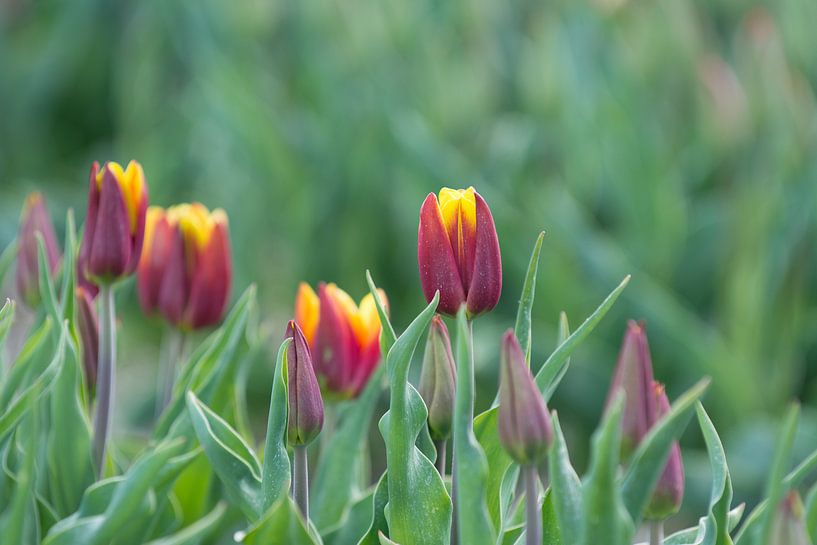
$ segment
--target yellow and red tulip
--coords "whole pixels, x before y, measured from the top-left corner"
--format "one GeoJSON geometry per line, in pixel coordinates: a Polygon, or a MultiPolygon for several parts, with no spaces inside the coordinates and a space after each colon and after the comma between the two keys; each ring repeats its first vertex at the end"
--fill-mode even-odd
{"type": "Polygon", "coordinates": [[[224,210],[218,209],[211,212],[201,203],[175,205],[167,209],[152,207],[148,210],[145,243],[137,273],[140,304],[146,313],[152,313],[158,310],[168,322],[181,329],[197,329],[213,325],[221,320],[228,300],[232,273],[228,221],[224,210]]]}
{"type": "Polygon", "coordinates": [[[99,164],[94,162],[90,175],[88,205],[85,229],[79,255],[80,283],[87,279],[96,284],[110,283],[130,275],[134,272],[139,261],[143,245],[148,201],[147,187],[141,165],[134,160],[124,169],[116,162],[108,162],[100,169],[99,164]]]}
{"type": "MultiPolygon", "coordinates": [[[[362,390],[380,360],[380,347],[379,338],[381,326],[373,296],[368,293],[358,304],[344,291],[332,283],[319,285],[318,294],[303,282],[299,287],[296,302],[296,320],[301,327],[312,350],[314,367],[319,380],[326,392],[341,398],[354,397],[362,390]]],[[[381,299],[386,302],[385,294],[380,290],[381,299]]]]}
{"type": "Polygon", "coordinates": [[[497,234],[491,212],[484,199],[472,186],[465,190],[442,189],[438,197],[430,192],[421,207],[418,234],[418,262],[422,288],[427,301],[431,302],[436,291],[440,292],[438,311],[451,316],[455,315],[461,305],[465,304],[470,317],[492,310],[499,300],[502,284],[501,258],[497,234]]]}
{"type": "Polygon", "coordinates": [[[16,277],[17,290],[22,299],[32,308],[40,304],[38,246],[36,234],[40,233],[43,238],[48,269],[51,276],[55,273],[59,265],[61,256],[53,225],[44,198],[38,191],[29,195],[26,200],[21,217],[18,238],[16,277]]]}

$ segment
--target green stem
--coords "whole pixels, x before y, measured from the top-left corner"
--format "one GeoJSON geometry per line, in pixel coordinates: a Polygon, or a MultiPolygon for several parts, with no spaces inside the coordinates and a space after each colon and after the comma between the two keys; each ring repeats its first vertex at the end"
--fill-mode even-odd
{"type": "Polygon", "coordinates": [[[663,521],[658,520],[654,521],[650,521],[650,542],[649,540],[650,545],[662,545],[663,541],[663,521]]]}
{"type": "Polygon", "coordinates": [[[115,305],[113,293],[113,285],[103,283],[100,287],[99,295],[101,303],[99,320],[100,324],[97,388],[97,403],[94,421],[93,451],[99,479],[104,475],[106,449],[112,420],[115,379],[116,353],[115,305]]]}
{"type": "Polygon", "coordinates": [[[537,483],[538,479],[538,472],[535,465],[531,464],[522,468],[523,476],[525,487],[526,511],[526,545],[542,545],[542,537],[541,516],[539,508],[537,483]]]}
{"type": "MultiPolygon", "coordinates": [[[[455,398],[455,416],[453,424],[452,481],[452,520],[451,545],[458,545],[459,540],[458,515],[457,482],[460,477],[456,462],[457,458],[458,445],[466,443],[473,418],[474,402],[473,396],[474,386],[473,323],[469,318],[466,322],[466,333],[465,337],[467,348],[465,356],[467,360],[463,363],[458,360],[462,357],[458,342],[457,359],[458,357],[457,367],[458,371],[455,398]],[[464,423],[457,415],[467,415],[464,423]],[[460,370],[463,366],[467,370],[463,377],[460,370]]],[[[467,474],[463,478],[470,478],[467,474]]]]}
{"type": "Polygon", "coordinates": [[[156,412],[157,417],[161,414],[171,401],[179,365],[184,356],[186,336],[184,332],[176,328],[172,327],[168,330],[167,339],[167,350],[164,358],[162,362],[162,369],[160,375],[160,392],[157,397],[156,412]]]}
{"type": "Polygon", "coordinates": [[[293,474],[292,485],[292,494],[297,505],[305,520],[309,520],[308,478],[308,466],[307,449],[305,445],[294,446],[293,474]]]}
{"type": "Polygon", "coordinates": [[[441,439],[439,440],[435,440],[434,443],[436,450],[437,455],[435,464],[439,474],[443,479],[445,478],[446,462],[446,455],[447,439],[441,439]]]}

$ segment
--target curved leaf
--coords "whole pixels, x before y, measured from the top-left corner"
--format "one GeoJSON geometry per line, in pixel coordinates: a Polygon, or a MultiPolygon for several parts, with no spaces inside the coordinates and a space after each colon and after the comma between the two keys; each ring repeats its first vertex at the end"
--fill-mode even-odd
{"type": "Polygon", "coordinates": [[[371,524],[366,532],[356,545],[379,545],[378,534],[388,534],[388,525],[384,511],[388,502],[389,489],[388,488],[388,473],[384,472],[376,486],[373,498],[371,524]]]}
{"type": "Polygon", "coordinates": [[[702,404],[698,401],[696,408],[699,423],[706,445],[712,470],[712,485],[710,499],[709,511],[704,521],[702,535],[699,542],[703,545],[732,545],[728,517],[733,491],[725,454],[721,441],[711,421],[705,411],[702,404]]]}
{"type": "Polygon", "coordinates": [[[205,538],[209,536],[216,531],[226,512],[227,507],[225,503],[221,502],[216,505],[214,509],[204,517],[192,524],[172,535],[151,541],[146,545],[197,545],[205,538]]]}
{"type": "Polygon", "coordinates": [[[319,545],[319,543],[312,535],[304,522],[290,496],[286,495],[281,498],[270,508],[261,521],[245,533],[240,531],[236,536],[236,541],[250,545],[319,545]]]}
{"type": "Polygon", "coordinates": [[[264,461],[261,486],[264,512],[268,509],[282,497],[286,495],[290,485],[290,462],[287,451],[288,402],[287,391],[287,348],[293,339],[287,338],[280,345],[276,359],[271,396],[264,456],[264,461]]]}
{"type": "Polygon", "coordinates": [[[572,544],[578,543],[583,517],[582,491],[581,482],[570,461],[567,446],[560,425],[557,413],[553,412],[552,419],[554,438],[553,444],[548,459],[549,463],[550,485],[553,508],[565,543],[572,544]]]}
{"type": "Polygon", "coordinates": [[[545,233],[541,231],[535,243],[528,266],[518,307],[515,325],[514,332],[526,357],[526,361],[530,366],[531,350],[532,346],[531,337],[532,308],[534,300],[536,281],[536,277],[538,270],[539,258],[545,233]]]}

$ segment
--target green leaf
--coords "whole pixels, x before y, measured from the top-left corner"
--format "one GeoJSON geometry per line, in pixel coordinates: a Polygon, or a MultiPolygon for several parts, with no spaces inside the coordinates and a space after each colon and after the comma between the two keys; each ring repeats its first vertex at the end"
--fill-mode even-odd
{"type": "Polygon", "coordinates": [[[389,491],[388,486],[388,477],[387,472],[384,472],[376,486],[373,499],[371,522],[367,531],[360,540],[357,545],[379,545],[378,533],[388,534],[389,530],[388,525],[384,511],[388,502],[389,491]]]}
{"type": "Polygon", "coordinates": [[[583,503],[581,482],[569,459],[568,449],[560,425],[558,415],[554,411],[552,417],[554,440],[548,460],[549,464],[550,484],[554,512],[565,543],[574,544],[579,542],[583,516],[583,503]]]}
{"type": "MultiPolygon", "coordinates": [[[[663,545],[700,545],[705,534],[706,522],[706,517],[701,517],[697,526],[691,527],[677,532],[665,538],[663,545]]],[[[745,508],[745,502],[732,509],[728,514],[728,527],[730,532],[737,526],[741,519],[745,508]]]]}
{"type": "Polygon", "coordinates": [[[52,361],[53,351],[51,332],[54,324],[50,319],[46,318],[42,325],[29,336],[9,372],[6,376],[0,391],[0,407],[8,407],[18,389],[28,386],[37,378],[52,361]]]}
{"type": "Polygon", "coordinates": [[[597,309],[554,351],[542,366],[535,376],[536,382],[539,389],[545,397],[546,401],[549,400],[569,364],[569,357],[573,351],[590,333],[609,310],[615,302],[629,282],[629,274],[605,299],[597,309]]]}
{"type": "Polygon", "coordinates": [[[453,448],[455,460],[453,477],[455,482],[456,498],[455,515],[459,539],[464,543],[476,545],[493,545],[496,541],[496,531],[492,525],[486,502],[488,467],[485,455],[476,439],[473,428],[474,386],[474,373],[472,325],[467,319],[465,305],[458,312],[456,324],[457,328],[456,351],[457,379],[453,420],[453,448]]]}
{"type": "Polygon", "coordinates": [[[357,471],[350,469],[359,467],[362,450],[359,446],[364,443],[369,431],[369,425],[373,416],[383,385],[384,366],[380,365],[374,372],[361,394],[346,411],[343,419],[323,450],[312,485],[311,511],[312,521],[321,532],[325,533],[344,523],[346,516],[352,505],[353,498],[360,494],[357,471]]]}
{"type": "Polygon", "coordinates": [[[709,511],[704,521],[703,534],[700,540],[701,545],[731,545],[732,541],[729,534],[730,530],[728,518],[733,491],[725,454],[721,441],[711,421],[705,411],[702,404],[698,401],[696,408],[699,423],[706,445],[712,470],[712,484],[710,498],[709,511]]]}
{"type": "Polygon", "coordinates": [[[625,506],[635,524],[639,524],[660,476],[664,469],[673,442],[677,440],[686,428],[692,416],[696,402],[708,387],[709,379],[704,379],[678,398],[669,411],[649,432],[641,442],[633,456],[623,482],[622,491],[625,506]]]}
{"type": "Polygon", "coordinates": [[[131,524],[140,524],[142,517],[137,514],[144,511],[146,498],[154,497],[151,490],[165,465],[172,458],[180,453],[183,448],[181,440],[162,443],[139,459],[123,477],[111,479],[97,483],[87,490],[78,512],[56,524],[49,532],[44,541],[44,545],[101,545],[111,543],[114,539],[126,534],[122,529],[131,524]]]}
{"type": "Polygon", "coordinates": [[[195,432],[213,469],[224,485],[229,498],[252,520],[256,520],[264,511],[261,490],[261,467],[252,449],[224,420],[205,405],[190,391],[187,397],[187,405],[195,432]]]}
{"type": "Polygon", "coordinates": [[[17,256],[18,244],[15,238],[0,254],[0,285],[2,285],[7,274],[14,262],[17,256]]]}
{"type": "MultiPolygon", "coordinates": [[[[67,325],[63,325],[64,334],[70,347],[66,354],[64,361],[51,389],[50,404],[51,424],[48,430],[47,455],[50,478],[50,494],[54,506],[63,517],[76,510],[86,488],[94,481],[94,468],[91,453],[91,432],[80,394],[82,386],[82,370],[67,325]]],[[[69,296],[73,298],[73,291],[69,296]]]]}
{"type": "Polygon", "coordinates": [[[374,299],[381,325],[381,336],[380,340],[381,348],[381,354],[388,354],[391,348],[397,340],[396,335],[384,306],[383,302],[380,298],[380,295],[368,269],[366,275],[367,284],[374,299]]]}
{"type": "Polygon", "coordinates": [[[387,356],[386,363],[391,393],[389,412],[381,420],[381,432],[385,440],[387,463],[389,470],[388,488],[389,496],[389,522],[390,538],[404,545],[437,545],[447,542],[451,521],[451,502],[442,480],[430,460],[418,450],[415,444],[421,429],[426,426],[427,411],[423,403],[414,403],[408,384],[409,367],[413,354],[435,311],[439,298],[438,293],[432,301],[409,326],[392,347],[387,356]]]}
{"type": "Polygon", "coordinates": [[[768,478],[766,490],[766,500],[772,508],[766,509],[758,531],[759,545],[769,545],[770,543],[777,506],[787,491],[783,479],[790,462],[792,446],[793,446],[799,413],[799,404],[794,403],[790,408],[787,414],[778,438],[771,468],[768,478]]]}
{"type": "Polygon", "coordinates": [[[216,531],[226,512],[226,503],[221,502],[216,505],[214,509],[204,517],[192,524],[172,535],[151,541],[146,545],[197,545],[204,539],[210,536],[216,531]]]}
{"type": "Polygon", "coordinates": [[[62,319],[73,323],[74,317],[75,289],[76,285],[76,271],[75,260],[77,249],[77,243],[73,209],[69,209],[67,213],[63,261],[61,266],[62,270],[62,280],[61,301],[62,319]]]}
{"type": "Polygon", "coordinates": [[[290,485],[290,462],[287,451],[288,404],[287,384],[287,349],[292,340],[288,338],[283,341],[278,350],[273,378],[267,429],[261,487],[263,512],[267,510],[282,497],[286,495],[290,485]]]}
{"type": "MultiPolygon", "coordinates": [[[[343,523],[327,533],[322,533],[323,540],[326,545],[357,545],[362,536],[367,532],[372,519],[373,510],[376,487],[372,486],[366,491],[354,498],[343,523]]],[[[310,511],[313,511],[311,504],[310,511]]]]}
{"type": "Polygon", "coordinates": [[[38,254],[38,269],[39,289],[43,305],[47,314],[57,324],[62,323],[62,315],[61,308],[57,299],[56,291],[48,263],[44,240],[41,233],[37,232],[36,235],[38,254]]]}
{"type": "Polygon", "coordinates": [[[546,492],[541,511],[542,515],[542,543],[550,545],[561,545],[564,543],[577,543],[566,540],[568,538],[562,539],[562,535],[564,526],[560,524],[558,517],[556,515],[556,510],[554,496],[555,492],[551,489],[546,492]]]}
{"type": "Polygon", "coordinates": [[[38,426],[37,398],[27,399],[26,413],[27,417],[16,430],[15,435],[22,436],[23,449],[22,466],[16,477],[16,485],[7,509],[0,514],[0,533],[4,543],[32,543],[39,542],[39,529],[35,515],[35,472],[38,426]]]}
{"type": "Polygon", "coordinates": [[[603,543],[611,545],[628,545],[634,532],[633,524],[625,508],[616,478],[618,469],[621,438],[621,417],[624,397],[620,394],[605,416],[600,428],[593,434],[589,474],[583,484],[584,523],[582,529],[582,545],[593,545],[603,543]]]}
{"type": "Polygon", "coordinates": [[[814,484],[810,490],[806,498],[805,507],[805,523],[807,532],[812,542],[813,543],[817,543],[817,484],[814,484]]]}
{"type": "MultiPolygon", "coordinates": [[[[7,298],[0,312],[0,351],[3,350],[8,333],[14,321],[15,311],[15,302],[7,298]]],[[[0,376],[2,376],[1,372],[0,376]]]]}
{"type": "Polygon", "coordinates": [[[515,325],[514,332],[526,357],[526,362],[530,365],[531,352],[532,346],[531,340],[532,330],[531,326],[532,318],[532,308],[534,300],[537,273],[541,249],[545,233],[540,231],[534,246],[529,263],[518,307],[515,325]]]}
{"type": "Polygon", "coordinates": [[[250,545],[319,545],[320,541],[316,540],[305,524],[290,496],[285,495],[276,502],[265,514],[262,520],[256,525],[245,533],[241,532],[236,536],[236,541],[250,545]]]}

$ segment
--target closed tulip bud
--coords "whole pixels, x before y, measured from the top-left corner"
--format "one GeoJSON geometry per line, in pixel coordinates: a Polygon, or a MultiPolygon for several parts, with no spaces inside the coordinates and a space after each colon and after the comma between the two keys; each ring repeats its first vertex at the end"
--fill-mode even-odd
{"type": "Polygon", "coordinates": [[[292,340],[287,349],[288,387],[289,412],[288,417],[288,440],[291,445],[296,446],[307,445],[319,434],[322,428],[324,419],[324,408],[319,385],[313,368],[311,354],[306,340],[302,331],[295,321],[290,320],[287,327],[286,336],[292,340]]]}
{"type": "Polygon", "coordinates": [[[95,389],[98,367],[99,331],[99,323],[94,301],[94,296],[82,287],[76,287],[77,315],[77,325],[82,353],[84,370],[89,390],[93,391],[95,389]]]}
{"type": "Polygon", "coordinates": [[[790,491],[778,506],[773,523],[771,539],[767,542],[773,545],[813,545],[808,533],[805,515],[805,510],[801,499],[797,491],[790,491]]]}
{"type": "Polygon", "coordinates": [[[143,246],[148,196],[143,170],[139,163],[131,161],[125,170],[116,162],[108,162],[100,169],[98,163],[94,163],[91,170],[87,214],[83,238],[79,255],[79,263],[82,268],[82,276],[97,284],[110,283],[128,276],[134,272],[139,261],[143,246]]]}
{"type": "Polygon", "coordinates": [[[41,235],[44,242],[47,264],[51,276],[55,273],[59,265],[60,257],[60,252],[55,233],[44,198],[40,193],[32,193],[27,197],[22,213],[18,237],[18,248],[16,274],[17,292],[29,307],[34,308],[38,306],[41,300],[39,288],[39,270],[37,232],[41,235]]]}
{"type": "Polygon", "coordinates": [[[501,351],[501,373],[498,424],[499,437],[503,447],[515,461],[521,465],[537,464],[545,457],[553,439],[552,423],[544,401],[537,387],[526,362],[525,356],[512,330],[508,330],[503,337],[501,351]]]}
{"type": "Polygon", "coordinates": [[[440,316],[436,315],[432,320],[426,344],[419,386],[419,391],[428,408],[428,423],[430,434],[434,440],[444,440],[450,437],[455,396],[456,370],[448,330],[440,316]]]}
{"type": "Polygon", "coordinates": [[[441,292],[437,311],[453,317],[461,305],[465,304],[470,318],[494,308],[500,297],[502,282],[501,258],[497,234],[491,212],[481,195],[471,187],[466,190],[441,189],[439,199],[431,192],[421,207],[418,234],[418,262],[422,288],[427,301],[431,302],[436,292],[441,292]]]}
{"type": "Polygon", "coordinates": [[[653,369],[644,324],[629,321],[607,399],[606,410],[610,408],[618,393],[623,390],[626,397],[622,417],[622,457],[627,458],[632,453],[649,430],[656,418],[656,402],[653,384],[653,369]]]}
{"type": "Polygon", "coordinates": [[[192,330],[210,326],[219,322],[223,316],[228,301],[232,272],[227,215],[220,209],[210,212],[200,203],[178,205],[165,210],[154,206],[148,210],[145,242],[137,273],[139,298],[143,310],[148,314],[159,311],[168,322],[181,329],[192,330]]]}
{"type": "MultiPolygon", "coordinates": [[[[670,454],[663,472],[660,477],[644,517],[654,520],[663,520],[677,513],[680,508],[684,496],[685,479],[680,447],[677,441],[672,443],[670,454]]],[[[663,385],[653,382],[654,397],[656,405],[656,420],[650,424],[653,425],[670,411],[670,405],[663,385]]]]}
{"type": "MultiPolygon", "coordinates": [[[[301,283],[296,300],[296,319],[311,347],[315,370],[325,394],[336,398],[345,399],[357,396],[366,384],[380,359],[380,346],[379,339],[381,326],[374,299],[370,293],[362,298],[359,305],[344,291],[333,284],[320,283],[317,295],[307,284],[301,283]]],[[[379,290],[381,300],[387,304],[385,293],[379,290]]]]}

